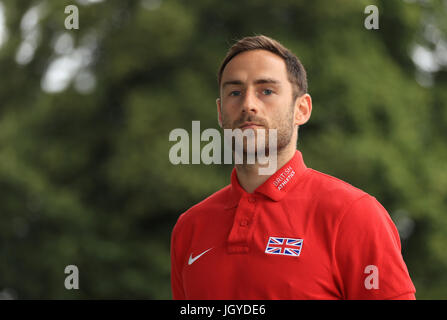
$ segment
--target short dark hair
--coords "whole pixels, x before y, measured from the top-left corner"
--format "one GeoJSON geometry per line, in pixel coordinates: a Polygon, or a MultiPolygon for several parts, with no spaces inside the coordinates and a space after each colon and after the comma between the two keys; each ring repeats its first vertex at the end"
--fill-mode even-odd
{"type": "Polygon", "coordinates": [[[277,55],[283,59],[286,65],[289,80],[292,84],[293,90],[293,96],[294,100],[300,95],[307,93],[308,88],[307,81],[307,75],[304,67],[297,56],[277,41],[264,35],[256,35],[258,36],[245,37],[239,40],[233,45],[232,45],[220,66],[218,73],[218,84],[220,89],[223,72],[227,64],[237,55],[243,52],[260,49],[269,51],[277,55]]]}

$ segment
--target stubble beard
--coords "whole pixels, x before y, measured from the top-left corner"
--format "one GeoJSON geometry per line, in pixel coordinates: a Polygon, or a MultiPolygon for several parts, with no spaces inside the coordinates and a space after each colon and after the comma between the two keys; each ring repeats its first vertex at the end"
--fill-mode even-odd
{"type": "MultiPolygon", "coordinates": [[[[265,156],[269,156],[270,152],[270,134],[269,129],[277,129],[276,153],[279,154],[283,150],[290,145],[294,131],[294,106],[293,102],[288,109],[288,113],[280,117],[273,119],[273,123],[271,126],[266,119],[257,116],[253,114],[246,113],[242,113],[238,119],[232,122],[227,117],[223,111],[222,114],[222,128],[234,130],[239,128],[244,122],[253,122],[262,125],[261,129],[265,129],[265,135],[261,134],[258,138],[258,129],[244,129],[246,130],[254,130],[254,141],[249,141],[245,136],[243,139],[243,157],[245,162],[248,156],[255,156],[260,153],[264,152],[265,156]],[[249,143],[254,143],[254,154],[252,154],[247,146],[249,143]],[[264,150],[258,150],[258,139],[263,139],[264,141],[260,143],[261,147],[264,145],[264,150]]],[[[235,152],[236,142],[234,138],[231,144],[233,153],[235,152]]]]}

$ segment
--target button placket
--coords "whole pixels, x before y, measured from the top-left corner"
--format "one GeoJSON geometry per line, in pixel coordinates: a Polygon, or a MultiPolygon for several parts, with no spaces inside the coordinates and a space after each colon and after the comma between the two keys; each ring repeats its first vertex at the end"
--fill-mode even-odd
{"type": "Polygon", "coordinates": [[[241,197],[240,201],[235,213],[233,225],[228,238],[228,249],[230,253],[244,253],[248,252],[249,240],[249,236],[253,227],[253,220],[256,208],[256,198],[250,195],[241,197]]]}

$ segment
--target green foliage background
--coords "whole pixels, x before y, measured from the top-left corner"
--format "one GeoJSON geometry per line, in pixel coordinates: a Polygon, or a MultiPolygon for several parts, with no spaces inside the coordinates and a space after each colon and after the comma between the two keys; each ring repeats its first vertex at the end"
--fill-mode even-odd
{"type": "Polygon", "coordinates": [[[216,71],[228,48],[236,39],[252,34],[264,34],[277,39],[299,56],[308,71],[309,87],[314,106],[311,121],[300,129],[299,147],[308,166],[343,179],[375,196],[387,209],[401,233],[403,254],[417,290],[417,299],[445,299],[447,295],[447,83],[447,5],[445,1],[355,0],[240,0],[235,2],[206,0],[80,1],[22,1],[2,0],[2,4],[8,36],[0,47],[0,296],[22,299],[37,298],[87,299],[116,298],[167,299],[171,298],[169,246],[171,229],[181,213],[228,183],[231,166],[173,165],[169,162],[169,132],[176,127],[191,130],[191,120],[201,120],[201,129],[218,128],[215,103],[217,95],[216,71]],[[95,86],[83,90],[73,79],[59,92],[45,92],[44,77],[52,62],[82,47],[90,49],[88,62],[82,68],[94,76],[95,86]],[[36,6],[41,9],[33,29],[37,33],[35,50],[30,61],[18,63],[17,53],[26,36],[25,12],[36,6]],[[411,49],[418,45],[428,49],[438,66],[428,71],[414,63],[411,49]],[[65,265],[77,265],[80,273],[80,290],[64,289],[65,265]],[[380,30],[366,30],[364,8],[370,4],[379,7],[380,30]],[[79,30],[66,30],[64,8],[71,3],[79,7],[79,30]],[[73,48],[67,45],[63,54],[55,52],[56,39],[64,34],[73,40],[73,48]]]}

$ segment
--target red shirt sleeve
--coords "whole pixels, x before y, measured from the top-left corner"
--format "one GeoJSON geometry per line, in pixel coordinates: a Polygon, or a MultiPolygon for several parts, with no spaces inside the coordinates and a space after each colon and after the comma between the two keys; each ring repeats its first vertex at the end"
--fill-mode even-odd
{"type": "Polygon", "coordinates": [[[184,300],[186,299],[182,283],[181,276],[181,261],[177,258],[176,253],[176,247],[178,250],[178,244],[176,241],[176,228],[175,226],[171,236],[171,280],[172,298],[175,300],[184,300]]]}
{"type": "Polygon", "coordinates": [[[401,253],[401,246],[398,232],[388,213],[376,199],[369,195],[365,195],[352,203],[344,212],[339,223],[334,245],[334,265],[337,283],[339,283],[344,299],[365,299],[414,299],[415,288],[411,280],[401,253]]]}

